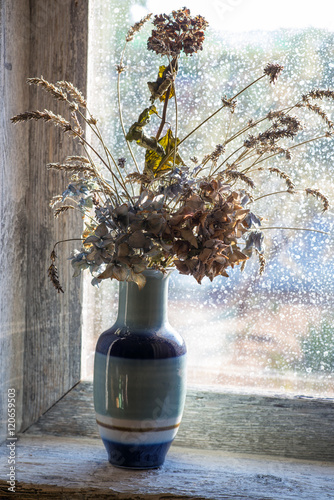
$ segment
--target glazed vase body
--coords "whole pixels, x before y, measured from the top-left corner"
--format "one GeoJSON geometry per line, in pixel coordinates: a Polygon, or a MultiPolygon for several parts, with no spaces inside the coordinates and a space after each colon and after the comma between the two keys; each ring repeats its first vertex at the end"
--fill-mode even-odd
{"type": "Polygon", "coordinates": [[[134,282],[119,282],[119,303],[118,316],[115,324],[101,335],[97,343],[94,368],[94,402],[97,422],[100,434],[107,451],[109,460],[114,466],[133,468],[152,468],[160,466],[164,462],[166,454],[175,436],[182,417],[186,388],[186,348],[182,337],[169,325],[167,317],[168,282],[169,276],[153,270],[144,271],[147,281],[141,291],[134,282]]]}

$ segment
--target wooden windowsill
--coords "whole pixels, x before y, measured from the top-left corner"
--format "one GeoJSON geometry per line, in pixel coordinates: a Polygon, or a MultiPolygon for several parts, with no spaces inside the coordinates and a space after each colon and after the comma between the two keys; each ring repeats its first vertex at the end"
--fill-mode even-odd
{"type": "MultiPolygon", "coordinates": [[[[333,492],[334,464],[259,456],[240,455],[212,450],[191,449],[173,446],[163,467],[148,471],[134,471],[115,468],[108,463],[102,443],[98,440],[91,438],[20,435],[17,447],[17,473],[16,498],[23,500],[65,499],[86,500],[90,499],[149,500],[191,499],[270,500],[329,500],[333,492]]],[[[0,480],[0,498],[5,499],[14,498],[12,493],[8,492],[6,482],[0,480]]],[[[2,464],[6,464],[6,449],[2,447],[2,464]]]]}
{"type": "MultiPolygon", "coordinates": [[[[317,461],[289,457],[288,441],[290,436],[291,449],[305,451],[305,443],[298,448],[294,444],[302,439],[301,431],[303,419],[306,435],[309,431],[308,422],[320,426],[314,420],[317,415],[324,420],[320,433],[326,434],[330,430],[325,425],[333,425],[333,419],[325,413],[333,410],[333,401],[314,402],[294,401],[289,405],[287,400],[273,398],[265,399],[259,412],[254,411],[262,401],[258,398],[247,396],[244,400],[238,395],[211,395],[203,391],[189,391],[183,423],[177,438],[161,468],[148,471],[134,471],[115,468],[108,463],[106,452],[100,439],[97,435],[92,402],[92,386],[86,382],[78,385],[40,418],[38,422],[19,435],[16,447],[16,497],[22,500],[35,499],[62,499],[87,500],[91,499],[148,500],[192,499],[231,500],[329,500],[333,494],[334,463],[331,457],[333,433],[329,433],[323,457],[318,456],[322,448],[317,450],[317,461]],[[296,428],[287,423],[276,430],[276,447],[273,454],[269,456],[267,451],[259,455],[260,442],[268,428],[262,430],[262,411],[266,413],[264,419],[276,418],[277,424],[286,415],[294,414],[296,428]],[[234,403],[235,427],[231,424],[226,407],[234,403]],[[196,425],[192,420],[199,420],[201,416],[201,422],[196,425]],[[277,440],[277,432],[282,436],[277,440]]],[[[0,499],[13,498],[6,482],[8,449],[5,443],[0,449],[0,499]]],[[[274,439],[268,436],[261,449],[267,450],[274,439]]]]}
{"type": "MultiPolygon", "coordinates": [[[[219,393],[198,388],[188,388],[184,413],[181,425],[175,440],[175,445],[189,448],[212,449],[235,453],[268,455],[309,460],[334,461],[334,399],[325,399],[307,398],[300,396],[291,397],[270,395],[243,394],[232,392],[219,393]]],[[[34,424],[27,429],[26,434],[35,435],[53,435],[73,437],[80,436],[100,439],[96,425],[93,401],[93,390],[91,382],[81,382],[76,386],[34,424]]]]}

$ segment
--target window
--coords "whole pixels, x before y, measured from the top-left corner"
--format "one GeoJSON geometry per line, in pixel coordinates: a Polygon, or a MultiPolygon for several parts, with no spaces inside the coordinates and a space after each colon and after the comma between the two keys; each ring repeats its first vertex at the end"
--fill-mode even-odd
{"type": "MultiPolygon", "coordinates": [[[[97,446],[88,439],[82,440],[83,432],[91,438],[95,431],[91,384],[85,382],[70,390],[79,381],[80,319],[81,310],[80,281],[72,279],[68,262],[63,262],[61,271],[67,294],[57,298],[46,277],[48,255],[56,238],[72,235],[82,222],[80,218],[55,226],[48,204],[50,195],[58,193],[64,181],[51,178],[41,167],[53,158],[42,144],[48,144],[52,154],[56,141],[46,128],[13,128],[8,125],[10,117],[24,109],[42,107],[41,98],[28,90],[24,83],[27,76],[43,75],[53,82],[62,77],[72,81],[84,91],[86,74],[87,2],[43,0],[2,2],[0,9],[1,19],[1,61],[0,85],[7,104],[1,109],[1,120],[9,127],[0,146],[1,194],[1,308],[0,367],[2,386],[0,395],[1,441],[7,438],[7,391],[10,386],[16,389],[16,431],[30,430],[19,437],[18,470],[21,491],[51,491],[46,482],[59,485],[57,492],[77,494],[79,469],[73,489],[68,482],[68,466],[74,456],[73,469],[78,470],[77,455],[88,457],[81,464],[84,492],[103,487],[110,497],[110,472],[101,461],[97,446]],[[55,455],[62,461],[58,475],[48,474],[48,456],[52,470],[56,470],[55,455]],[[92,470],[92,455],[96,466],[89,479],[86,470],[92,470]],[[50,406],[52,410],[31,426],[50,406]],[[58,434],[56,439],[48,439],[47,434],[58,434]],[[81,438],[69,440],[67,433],[81,438]]],[[[227,361],[235,368],[246,360],[236,348],[237,343],[261,342],[251,329],[246,337],[238,335],[236,318],[249,318],[256,324],[258,312],[270,301],[269,280],[261,287],[251,268],[240,286],[238,273],[227,282],[227,288],[199,286],[186,277],[172,278],[170,311],[171,320],[187,338],[192,358],[191,381],[216,386],[213,392],[200,389],[190,390],[184,423],[177,442],[183,446],[218,448],[229,452],[227,458],[217,451],[208,461],[209,452],[180,450],[172,457],[168,478],[174,495],[175,462],[185,461],[177,474],[185,488],[202,473],[201,488],[216,498],[221,492],[221,483],[229,485],[226,494],[240,495],[240,484],[254,496],[259,490],[280,489],[282,499],[285,494],[284,487],[298,491],[329,492],[330,468],[325,475],[323,461],[333,460],[333,402],[327,399],[294,397],[262,397],[226,390],[226,378],[231,372],[224,372],[224,386],[220,384],[218,372],[227,361]],[[217,371],[210,372],[196,358],[199,343],[193,326],[179,324],[180,281],[187,300],[181,307],[193,315],[201,304],[207,311],[207,319],[201,314],[204,324],[211,321],[215,326],[230,323],[228,334],[217,332],[210,347],[214,357],[208,358],[217,371]],[[270,453],[274,455],[323,460],[319,467],[285,462],[280,458],[268,465],[260,458],[256,469],[254,460],[231,460],[231,450],[240,453],[270,453]],[[222,347],[218,363],[214,366],[216,346],[222,347]],[[226,482],[222,476],[222,467],[227,468],[226,482]],[[241,291],[247,298],[239,305],[241,291]],[[206,464],[204,477],[202,472],[204,455],[206,464]],[[237,355],[235,364],[231,364],[232,354],[237,355]],[[214,427],[201,424],[213,421],[214,427]],[[196,467],[189,463],[193,456],[196,467]],[[276,475],[278,462],[281,473],[276,475]]],[[[306,373],[309,368],[316,372],[321,390],[311,387],[309,393],[331,394],[332,340],[332,291],[328,237],[305,239],[298,233],[297,248],[307,246],[305,253],[290,253],[297,262],[302,260],[305,277],[311,268],[311,287],[297,275],[287,283],[297,285],[304,300],[297,302],[298,294],[288,295],[289,307],[304,311],[298,317],[300,321],[314,321],[302,346],[307,355],[303,359],[306,373]],[[312,277],[320,272],[316,262],[320,255],[325,265],[318,279],[312,277]],[[305,296],[309,299],[305,312],[305,296]]],[[[92,33],[96,24],[102,44],[90,59],[90,94],[94,93],[94,108],[104,121],[109,117],[110,142],[118,143],[118,131],[111,128],[115,112],[111,68],[116,61],[114,49],[122,37],[127,12],[129,25],[145,12],[145,2],[110,2],[104,11],[98,1],[90,2],[92,33]]],[[[84,312],[86,328],[96,335],[113,321],[116,312],[117,288],[111,283],[109,292],[87,286],[84,312]]],[[[214,21],[220,11],[225,13],[230,26],[246,28],[253,2],[223,1],[211,2],[214,21]],[[232,23],[232,13],[237,14],[237,22],[232,23]]],[[[331,85],[331,32],[319,25],[312,32],[325,56],[326,82],[331,85]]],[[[307,169],[330,187],[329,171],[320,168],[320,150],[313,150],[307,169]],[[316,171],[310,167],[316,162],[316,171]]],[[[136,100],[138,74],[147,79],[145,61],[138,60],[131,75],[128,93],[136,100]]],[[[282,302],[275,302],[265,310],[290,325],[295,315],[280,310],[282,302]]],[[[83,367],[87,375],[95,341],[91,337],[84,346],[83,367]]],[[[274,266],[276,279],[271,284],[271,290],[288,285],[279,276],[281,259],[274,266]]],[[[332,224],[330,213],[327,219],[313,219],[314,227],[329,230],[332,224]]],[[[303,222],[306,208],[298,201],[300,215],[292,214],[292,221],[303,222]]],[[[285,44],[276,37],[270,44],[273,56],[285,44]]],[[[195,58],[191,63],[189,75],[183,74],[184,81],[198,74],[195,58]]],[[[121,484],[112,478],[114,490],[129,492],[128,484],[121,484]]],[[[313,9],[312,20],[331,20],[332,16],[320,15],[313,9]]],[[[60,156],[73,153],[64,140],[60,156]]],[[[8,489],[6,479],[0,480],[0,489],[6,496],[8,489]]],[[[200,12],[202,8],[189,0],[190,9],[200,12]]],[[[312,45],[314,38],[304,31],[305,40],[312,45]]],[[[239,68],[237,54],[229,65],[239,68]]],[[[326,161],[330,162],[330,151],[323,150],[326,161]]],[[[147,477],[145,473],[142,489],[147,491],[147,477]]],[[[155,473],[152,494],[157,494],[155,473]]],[[[129,58],[135,63],[136,50],[129,58]]],[[[276,247],[274,237],[272,245],[274,256],[276,247]]],[[[320,0],[316,6],[322,15],[320,0]]],[[[281,276],[290,276],[285,268],[281,276]]],[[[262,360],[266,360],[267,353],[264,349],[262,360]]],[[[198,93],[203,88],[198,80],[198,93]]],[[[287,250],[283,257],[291,259],[287,250]]],[[[212,95],[207,98],[211,106],[212,95]]]]}
{"type": "MultiPolygon", "coordinates": [[[[259,265],[254,256],[241,274],[239,267],[231,272],[229,278],[218,278],[211,284],[206,278],[200,286],[191,278],[174,273],[171,279],[169,320],[186,340],[189,353],[189,384],[220,388],[238,388],[243,390],[328,396],[334,395],[334,333],[331,237],[325,234],[287,229],[266,231],[266,249],[267,267],[263,277],[258,274],[259,265]]],[[[275,87],[260,84],[241,96],[231,123],[227,114],[223,112],[196,133],[182,148],[182,157],[202,156],[225,138],[231,128],[245,123],[252,117],[260,117],[279,101],[284,108],[314,87],[326,88],[331,86],[334,72],[332,61],[333,29],[332,20],[312,12],[301,2],[281,7],[275,17],[265,1],[245,2],[228,0],[211,2],[206,6],[201,2],[189,1],[188,6],[194,14],[200,13],[207,17],[212,27],[206,38],[203,51],[195,56],[182,58],[178,78],[178,96],[180,137],[185,135],[219,105],[221,97],[225,94],[229,97],[260,75],[268,62],[279,62],[286,68],[275,87]]],[[[116,156],[124,156],[124,139],[117,119],[116,70],[126,28],[149,12],[159,13],[165,10],[164,2],[115,2],[95,2],[91,6],[91,43],[89,81],[90,100],[116,156]]],[[[132,125],[134,108],[139,113],[148,99],[147,81],[154,80],[159,57],[144,50],[150,28],[146,27],[127,48],[125,59],[126,71],[122,77],[121,88],[125,126],[132,125]]],[[[310,228],[331,233],[333,229],[333,211],[321,216],[317,201],[298,192],[293,195],[286,193],[259,200],[256,205],[258,212],[268,214],[269,226],[310,228]]],[[[314,187],[324,191],[332,200],[331,166],[333,162],[333,147],[327,139],[294,150],[290,162],[279,157],[271,160],[273,166],[287,172],[303,187],[314,187]]],[[[117,285],[102,283],[100,291],[94,292],[86,282],[86,332],[94,332],[84,344],[84,377],[91,375],[95,341],[100,332],[112,324],[117,310],[117,285]]],[[[285,189],[285,180],[274,175],[271,180],[277,192],[285,189]]],[[[315,129],[319,126],[319,117],[311,114],[306,117],[315,129]]],[[[137,159],[143,158],[143,150],[133,148],[137,159]]],[[[177,2],[170,2],[167,9],[180,8],[177,2]]],[[[171,111],[170,122],[175,119],[171,111]]]]}

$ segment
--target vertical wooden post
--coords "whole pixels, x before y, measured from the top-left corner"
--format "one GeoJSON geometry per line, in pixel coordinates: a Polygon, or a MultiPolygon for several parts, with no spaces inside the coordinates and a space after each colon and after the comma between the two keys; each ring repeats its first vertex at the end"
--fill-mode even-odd
{"type": "MultiPolygon", "coordinates": [[[[30,129],[30,173],[28,213],[32,216],[28,237],[27,260],[27,316],[24,357],[23,405],[24,409],[23,424],[24,429],[80,380],[81,324],[81,278],[73,279],[71,267],[66,258],[77,245],[68,243],[58,246],[57,253],[63,256],[59,261],[59,274],[65,290],[65,294],[58,294],[50,284],[47,275],[49,255],[56,240],[81,237],[82,219],[73,211],[55,222],[49,203],[51,197],[64,191],[68,183],[67,177],[46,171],[45,164],[54,161],[63,161],[67,156],[81,152],[73,149],[73,141],[59,130],[41,123],[33,123],[30,129]]],[[[30,76],[43,76],[49,81],[67,80],[72,82],[82,91],[86,93],[88,16],[88,0],[31,0],[31,27],[30,76]]],[[[57,109],[63,113],[63,107],[38,88],[31,88],[30,109],[57,109]]]]}
{"type": "Polygon", "coordinates": [[[5,439],[7,428],[7,390],[13,386],[16,390],[16,424],[20,427],[22,414],[23,360],[26,309],[27,255],[27,229],[29,217],[26,207],[29,178],[29,127],[13,127],[9,118],[28,105],[29,91],[28,86],[23,83],[29,71],[30,30],[29,19],[29,2],[25,0],[12,1],[5,0],[0,3],[0,94],[1,98],[0,109],[0,416],[1,420],[0,433],[0,442],[5,439]]]}
{"type": "MultiPolygon", "coordinates": [[[[1,91],[5,104],[1,111],[1,129],[5,131],[5,139],[0,143],[1,165],[1,239],[0,251],[1,357],[0,377],[4,383],[1,393],[6,396],[7,386],[17,387],[18,396],[17,409],[23,413],[18,424],[24,430],[80,380],[81,320],[82,287],[80,278],[72,279],[70,265],[67,259],[75,244],[66,243],[58,247],[60,280],[64,286],[65,294],[58,294],[47,278],[50,253],[55,242],[61,239],[80,237],[82,224],[81,216],[71,212],[55,222],[49,204],[50,199],[67,188],[68,178],[47,171],[46,164],[52,161],[63,161],[66,156],[78,153],[80,148],[74,148],[72,141],[51,125],[38,123],[11,125],[10,117],[22,111],[47,108],[63,114],[64,109],[40,88],[29,88],[25,78],[43,75],[48,81],[69,80],[86,93],[88,17],[88,0],[4,0],[1,4],[1,91]]],[[[2,401],[1,411],[3,433],[5,419],[6,401],[2,401]]]]}

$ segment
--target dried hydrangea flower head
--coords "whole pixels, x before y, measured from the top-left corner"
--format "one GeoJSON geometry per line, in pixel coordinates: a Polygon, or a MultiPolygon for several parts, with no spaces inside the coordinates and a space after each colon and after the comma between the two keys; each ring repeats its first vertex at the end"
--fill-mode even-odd
{"type": "Polygon", "coordinates": [[[174,12],[173,10],[171,15],[161,14],[155,16],[153,22],[155,28],[148,40],[147,46],[148,50],[152,50],[158,54],[170,56],[174,57],[179,55],[183,51],[186,55],[191,55],[202,49],[204,38],[204,32],[208,25],[208,23],[202,16],[198,15],[194,17],[190,17],[190,10],[185,7],[174,12]]]}

